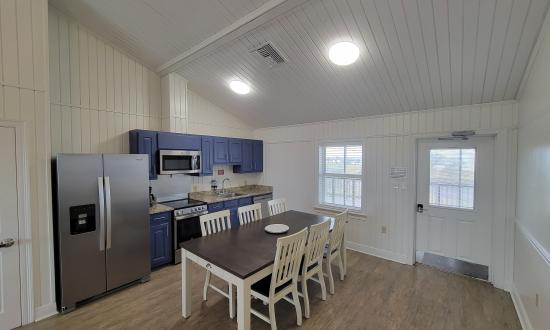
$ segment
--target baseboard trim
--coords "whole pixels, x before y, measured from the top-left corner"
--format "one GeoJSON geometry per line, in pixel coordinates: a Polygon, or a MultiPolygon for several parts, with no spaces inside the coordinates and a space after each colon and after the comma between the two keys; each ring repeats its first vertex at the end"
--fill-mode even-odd
{"type": "Polygon", "coordinates": [[[407,257],[396,253],[391,251],[380,249],[357,243],[346,241],[346,247],[351,250],[352,250],[377,257],[388,260],[396,262],[403,264],[409,264],[407,261],[407,257]]]}
{"type": "Polygon", "coordinates": [[[511,283],[510,292],[514,306],[522,327],[525,330],[533,330],[533,328],[529,320],[529,318],[526,311],[520,296],[514,284],[512,284],[511,283]]]}
{"type": "Polygon", "coordinates": [[[56,303],[52,303],[45,305],[35,308],[35,322],[42,320],[57,314],[57,310],[56,303]]]}

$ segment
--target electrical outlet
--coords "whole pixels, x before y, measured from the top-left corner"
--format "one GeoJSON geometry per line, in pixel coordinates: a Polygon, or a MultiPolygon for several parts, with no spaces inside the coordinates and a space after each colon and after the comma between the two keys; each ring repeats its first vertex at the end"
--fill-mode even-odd
{"type": "Polygon", "coordinates": [[[381,232],[382,234],[386,234],[387,232],[387,227],[386,226],[382,226],[381,228],[381,232]]]}
{"type": "Polygon", "coordinates": [[[539,295],[537,292],[535,295],[535,304],[538,309],[539,306],[539,295]]]}

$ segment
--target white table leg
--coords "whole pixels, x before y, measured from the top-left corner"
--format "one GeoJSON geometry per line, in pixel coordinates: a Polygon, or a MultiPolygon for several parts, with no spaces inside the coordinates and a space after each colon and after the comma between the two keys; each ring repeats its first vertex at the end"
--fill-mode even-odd
{"type": "Polygon", "coordinates": [[[181,273],[182,279],[182,316],[187,319],[191,313],[191,291],[190,284],[191,280],[190,278],[191,274],[189,265],[191,261],[187,257],[186,251],[182,249],[181,273]]]}
{"type": "Polygon", "coordinates": [[[251,302],[250,289],[250,282],[246,280],[242,280],[237,283],[237,321],[239,330],[249,330],[251,326],[250,324],[251,320],[250,306],[251,302]]]}

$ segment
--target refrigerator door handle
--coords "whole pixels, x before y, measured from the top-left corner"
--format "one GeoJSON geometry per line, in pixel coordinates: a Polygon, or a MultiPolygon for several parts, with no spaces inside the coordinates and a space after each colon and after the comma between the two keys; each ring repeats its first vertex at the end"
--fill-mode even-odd
{"type": "Polygon", "coordinates": [[[106,212],[106,223],[107,227],[106,234],[107,235],[106,240],[106,249],[110,249],[111,247],[111,230],[112,226],[111,211],[111,195],[110,182],[110,178],[111,177],[107,176],[103,179],[105,179],[105,196],[106,208],[105,206],[106,212]]]}
{"type": "Polygon", "coordinates": [[[105,207],[104,188],[103,177],[97,177],[98,181],[99,207],[99,248],[102,252],[105,248],[105,207]]]}

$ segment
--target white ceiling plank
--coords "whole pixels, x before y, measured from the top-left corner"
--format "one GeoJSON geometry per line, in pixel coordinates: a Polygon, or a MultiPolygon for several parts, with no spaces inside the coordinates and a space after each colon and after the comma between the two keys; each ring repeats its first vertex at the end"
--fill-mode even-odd
{"type": "Polygon", "coordinates": [[[474,74],[471,104],[478,104],[482,102],[483,88],[485,80],[486,70],[489,59],[489,49],[492,38],[492,30],[496,5],[497,0],[486,0],[480,2],[478,26],[476,45],[476,49],[474,69],[474,74]]]}
{"type": "Polygon", "coordinates": [[[493,24],[491,41],[486,73],[483,87],[482,102],[485,103],[490,101],[493,95],[499,68],[503,54],[504,41],[505,41],[509,31],[513,0],[499,0],[496,7],[494,23],[493,24]]]}
{"type": "Polygon", "coordinates": [[[460,104],[471,104],[472,100],[473,83],[476,54],[476,45],[480,14],[480,5],[479,0],[464,0],[464,12],[462,55],[462,76],[461,80],[462,86],[462,99],[460,104]]]}
{"type": "Polygon", "coordinates": [[[437,50],[440,76],[443,101],[443,106],[452,106],[452,101],[451,69],[450,62],[450,43],[449,20],[449,15],[448,0],[433,0],[434,19],[435,25],[437,50]]]}
{"type": "Polygon", "coordinates": [[[462,78],[463,70],[462,66],[463,62],[463,53],[464,47],[463,43],[464,39],[463,32],[464,34],[464,1],[448,1],[449,25],[450,62],[451,77],[452,105],[457,106],[462,104],[462,78]]]}

